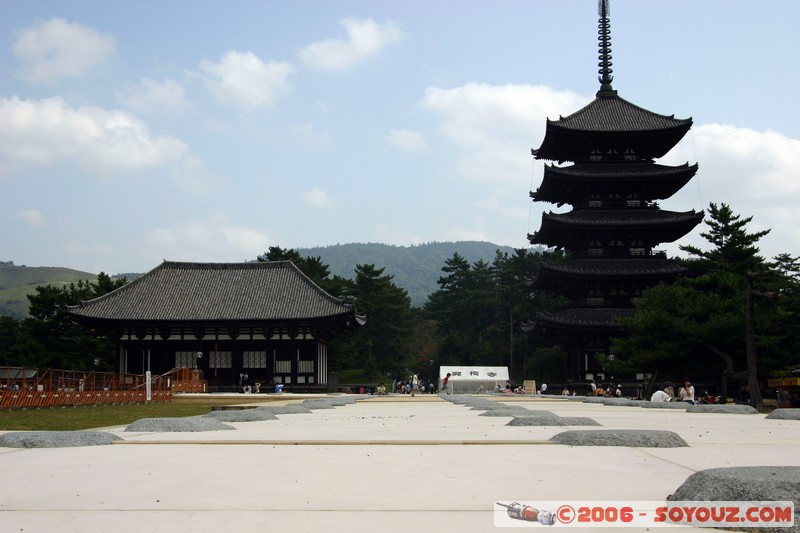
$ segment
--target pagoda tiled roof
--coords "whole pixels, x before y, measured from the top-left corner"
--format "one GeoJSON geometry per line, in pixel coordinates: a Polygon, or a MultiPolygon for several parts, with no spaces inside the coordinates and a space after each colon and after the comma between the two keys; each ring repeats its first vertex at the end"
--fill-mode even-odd
{"type": "Polygon", "coordinates": [[[659,256],[646,258],[571,258],[565,261],[550,261],[541,263],[538,275],[528,283],[532,290],[553,290],[557,292],[564,293],[582,290],[580,282],[585,281],[614,280],[619,281],[636,280],[649,285],[662,281],[670,281],[688,271],[674,260],[659,256]]]}
{"type": "Polygon", "coordinates": [[[143,276],[106,295],[69,307],[68,311],[77,321],[123,322],[145,321],[149,322],[250,321],[257,322],[280,321],[324,321],[335,319],[355,318],[354,306],[334,297],[323,290],[290,261],[239,263],[194,263],[166,261],[143,276]]]}
{"type": "Polygon", "coordinates": [[[633,149],[641,158],[659,158],[668,152],[686,133],[692,125],[692,119],[677,119],[672,115],[661,115],[637,106],[618,96],[616,91],[600,91],[595,99],[577,112],[557,120],[547,120],[545,136],[539,149],[533,151],[535,158],[562,161],[577,161],[588,157],[591,149],[600,149],[603,153],[612,149],[622,150],[633,149]]]}
{"type": "Polygon", "coordinates": [[[581,209],[563,213],[542,213],[543,223],[549,222],[567,226],[611,226],[616,227],[645,226],[680,225],[690,222],[701,222],[703,217],[703,212],[697,212],[693,210],[685,212],[679,212],[657,209],[622,209],[618,210],[598,209],[581,209]]]}
{"type": "Polygon", "coordinates": [[[574,249],[587,239],[586,233],[598,234],[602,232],[611,233],[622,230],[642,231],[642,238],[646,237],[647,245],[652,246],[665,242],[672,242],[682,237],[703,220],[704,213],[700,211],[676,212],[657,209],[627,209],[619,210],[597,209],[581,209],[563,213],[543,213],[540,230],[527,236],[530,243],[574,249]]]}
{"type": "Polygon", "coordinates": [[[672,115],[663,115],[652,112],[636,105],[614,94],[600,94],[590,103],[576,112],[566,117],[561,117],[556,121],[548,120],[548,124],[566,130],[609,133],[620,132],[648,132],[668,130],[679,128],[690,128],[693,119],[677,119],[672,115]]]}
{"type": "Polygon", "coordinates": [[[565,178],[598,180],[619,179],[628,179],[647,180],[660,179],[687,174],[695,175],[697,168],[697,164],[691,165],[686,164],[675,166],[671,166],[652,163],[631,163],[601,164],[577,164],[565,166],[545,165],[545,175],[552,174],[565,178]]]}
{"type": "Polygon", "coordinates": [[[670,166],[648,163],[633,163],[629,164],[576,164],[563,167],[546,164],[542,183],[536,191],[530,194],[534,201],[546,201],[559,204],[586,201],[588,193],[601,188],[606,191],[625,188],[638,190],[643,200],[649,201],[669,198],[686,184],[695,174],[698,168],[697,164],[689,165],[670,166]]]}
{"type": "Polygon", "coordinates": [[[615,308],[575,308],[549,313],[537,313],[535,327],[540,328],[554,328],[566,330],[584,330],[595,331],[599,330],[616,331],[620,329],[617,318],[630,317],[636,313],[636,309],[630,308],[621,309],[615,308]]]}
{"type": "Polygon", "coordinates": [[[543,262],[540,267],[540,277],[547,271],[553,275],[576,277],[590,276],[594,278],[657,277],[674,276],[687,272],[685,268],[679,265],[675,260],[663,258],[635,258],[593,259],[581,258],[555,262],[543,262]]]}

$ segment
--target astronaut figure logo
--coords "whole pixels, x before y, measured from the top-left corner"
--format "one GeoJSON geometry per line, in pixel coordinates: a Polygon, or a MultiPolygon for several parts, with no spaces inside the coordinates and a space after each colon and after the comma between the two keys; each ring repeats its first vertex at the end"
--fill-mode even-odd
{"type": "Polygon", "coordinates": [[[506,509],[508,516],[513,519],[531,522],[537,522],[541,524],[550,526],[554,525],[556,518],[555,514],[550,511],[541,510],[515,502],[510,504],[506,504],[499,502],[495,502],[506,509]]]}

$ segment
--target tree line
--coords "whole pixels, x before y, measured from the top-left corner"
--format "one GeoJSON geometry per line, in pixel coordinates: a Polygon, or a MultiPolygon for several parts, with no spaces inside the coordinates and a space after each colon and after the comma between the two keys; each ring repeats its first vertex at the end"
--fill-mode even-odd
{"type": "MultiPolygon", "coordinates": [[[[569,303],[562,298],[530,291],[527,283],[536,277],[541,262],[564,260],[562,252],[518,249],[511,253],[498,250],[492,263],[480,260],[470,263],[456,252],[443,263],[437,289],[420,308],[412,306],[407,292],[395,284],[393,275],[372,264],[357,264],[352,279],[333,274],[319,257],[302,257],[297,251],[273,246],[255,260],[262,261],[291,260],[321,288],[355,306],[358,313],[367,316],[367,325],[337,337],[330,345],[332,370],[362,369],[370,380],[405,379],[414,372],[424,379],[436,379],[440,365],[509,366],[512,377],[565,382],[567,368],[563,351],[535,334],[522,332],[538,313],[562,309],[569,303]]],[[[800,363],[800,258],[783,253],[769,261],[761,257],[757,243],[769,230],[749,233],[747,226],[752,220],[735,215],[728,205],[709,204],[705,250],[691,246],[680,247],[688,256],[679,260],[688,272],[673,283],[654,286],[636,304],[639,313],[621,322],[623,334],[612,342],[614,357],[600,362],[616,376],[647,372],[655,379],[678,379],[683,375],[725,387],[730,379],[757,389],[758,377],[785,374],[800,363]]],[[[41,286],[29,297],[32,317],[22,320],[0,317],[0,365],[113,370],[112,340],[93,334],[71,322],[64,308],[109,292],[126,283],[101,273],[96,283],[80,282],[63,287],[41,286]]]]}

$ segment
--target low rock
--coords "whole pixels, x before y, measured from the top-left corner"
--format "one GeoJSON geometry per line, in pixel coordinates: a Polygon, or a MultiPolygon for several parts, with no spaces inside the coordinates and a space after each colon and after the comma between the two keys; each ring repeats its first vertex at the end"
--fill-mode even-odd
{"type": "Polygon", "coordinates": [[[15,448],[53,448],[107,445],[123,439],[110,433],[98,431],[28,431],[24,432],[11,432],[0,435],[0,447],[15,448]]]}
{"type": "Polygon", "coordinates": [[[800,408],[781,408],[777,409],[765,417],[768,419],[791,420],[800,420],[800,408]]]}
{"type": "Polygon", "coordinates": [[[596,420],[586,417],[557,417],[553,418],[543,417],[515,417],[505,425],[508,426],[593,426],[601,426],[596,420]]]}
{"type": "Polygon", "coordinates": [[[641,407],[645,408],[668,409],[676,409],[685,410],[689,407],[688,403],[679,401],[661,402],[652,402],[646,401],[641,403],[641,407]]]}
{"type": "Polygon", "coordinates": [[[204,416],[200,417],[172,418],[147,418],[138,420],[128,426],[125,430],[127,432],[201,432],[206,431],[229,430],[236,429],[231,426],[225,424],[214,418],[204,416]]]}
{"type": "Polygon", "coordinates": [[[574,446],[614,446],[637,447],[656,447],[663,448],[688,447],[687,443],[675,432],[660,430],[574,430],[560,433],[552,437],[549,441],[557,443],[574,446]]]}
{"type": "MultiPolygon", "coordinates": [[[[793,501],[796,512],[800,503],[800,466],[746,466],[708,469],[697,472],[689,476],[686,480],[667,500],[675,501],[793,501]]],[[[800,533],[800,523],[795,515],[794,527],[788,528],[780,528],[775,531],[800,533]]],[[[752,528],[742,528],[741,531],[757,531],[752,528]]]]}
{"type": "Polygon", "coordinates": [[[689,413],[715,413],[738,414],[758,414],[758,411],[754,407],[746,405],[728,404],[701,404],[699,405],[689,405],[686,411],[689,413]]]}

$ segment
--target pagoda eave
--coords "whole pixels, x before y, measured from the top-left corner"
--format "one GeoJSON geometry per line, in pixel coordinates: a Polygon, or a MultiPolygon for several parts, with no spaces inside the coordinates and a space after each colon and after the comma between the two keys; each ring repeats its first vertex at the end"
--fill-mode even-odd
{"type": "Polygon", "coordinates": [[[630,317],[636,314],[636,309],[596,308],[574,308],[550,313],[538,313],[536,317],[536,328],[540,330],[554,329],[566,331],[581,331],[592,332],[603,331],[609,333],[622,331],[618,319],[630,317]]]}

